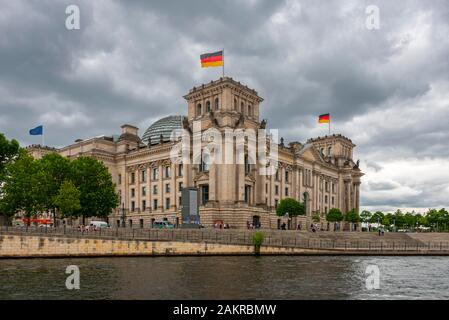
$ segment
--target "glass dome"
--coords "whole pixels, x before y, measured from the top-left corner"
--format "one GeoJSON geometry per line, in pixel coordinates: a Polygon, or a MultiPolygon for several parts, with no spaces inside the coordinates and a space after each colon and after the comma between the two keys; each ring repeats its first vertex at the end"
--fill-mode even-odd
{"type": "Polygon", "coordinates": [[[169,116],[161,119],[152,124],[145,132],[142,137],[142,142],[146,144],[150,143],[152,145],[159,144],[161,135],[162,135],[162,141],[166,142],[170,141],[171,134],[173,130],[178,129],[183,129],[183,121],[184,117],[177,115],[175,116],[169,116]]]}

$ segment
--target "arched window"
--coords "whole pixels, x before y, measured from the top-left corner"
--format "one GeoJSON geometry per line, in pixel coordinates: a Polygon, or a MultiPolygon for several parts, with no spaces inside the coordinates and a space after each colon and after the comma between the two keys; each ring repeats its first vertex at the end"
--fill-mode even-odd
{"type": "Polygon", "coordinates": [[[236,110],[237,112],[238,108],[237,99],[234,99],[234,110],[236,110]]]}
{"type": "Polygon", "coordinates": [[[206,104],[206,112],[211,112],[211,105],[210,101],[207,101],[206,104]]]}
{"type": "Polygon", "coordinates": [[[215,110],[218,110],[219,108],[219,100],[217,97],[215,100],[215,110]]]}
{"type": "Polygon", "coordinates": [[[202,113],[202,106],[203,105],[199,104],[197,106],[197,114],[195,115],[200,116],[202,113]]]}

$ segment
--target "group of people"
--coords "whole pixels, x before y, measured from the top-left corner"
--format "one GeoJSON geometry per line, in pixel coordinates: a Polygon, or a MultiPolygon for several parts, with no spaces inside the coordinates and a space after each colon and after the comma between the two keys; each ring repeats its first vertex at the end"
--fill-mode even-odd
{"type": "Polygon", "coordinates": [[[261,227],[261,226],[260,222],[256,223],[252,223],[254,222],[250,223],[248,220],[247,223],[247,229],[260,229],[261,227]]]}
{"type": "Polygon", "coordinates": [[[214,224],[214,228],[217,229],[230,229],[230,225],[227,223],[223,223],[217,222],[214,224]]]}

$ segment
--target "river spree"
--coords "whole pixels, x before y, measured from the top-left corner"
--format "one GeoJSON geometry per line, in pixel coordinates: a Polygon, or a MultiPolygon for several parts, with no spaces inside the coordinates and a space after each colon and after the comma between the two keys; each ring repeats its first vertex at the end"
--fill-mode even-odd
{"type": "Polygon", "coordinates": [[[449,258],[443,257],[356,257],[344,256],[334,257],[288,256],[282,257],[185,257],[49,259],[0,260],[0,299],[253,299],[449,299],[449,258]],[[65,272],[68,265],[77,265],[80,270],[80,290],[68,290],[65,285],[67,275],[65,272]],[[370,290],[366,289],[366,268],[371,265],[378,266],[380,273],[380,290],[370,290]]]}

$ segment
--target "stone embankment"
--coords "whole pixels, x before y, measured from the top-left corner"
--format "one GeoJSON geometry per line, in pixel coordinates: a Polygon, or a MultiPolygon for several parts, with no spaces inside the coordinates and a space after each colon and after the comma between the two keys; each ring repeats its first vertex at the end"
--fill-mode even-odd
{"type": "MultiPolygon", "coordinates": [[[[140,230],[136,231],[124,230],[111,230],[100,232],[81,233],[75,230],[55,230],[51,231],[33,230],[1,229],[0,234],[0,258],[57,257],[146,256],[225,255],[253,255],[255,251],[252,242],[253,231],[227,230],[140,230]]],[[[391,233],[381,237],[372,233],[319,233],[271,231],[265,231],[265,239],[260,251],[260,255],[449,255],[449,234],[407,234],[391,233]]]]}

